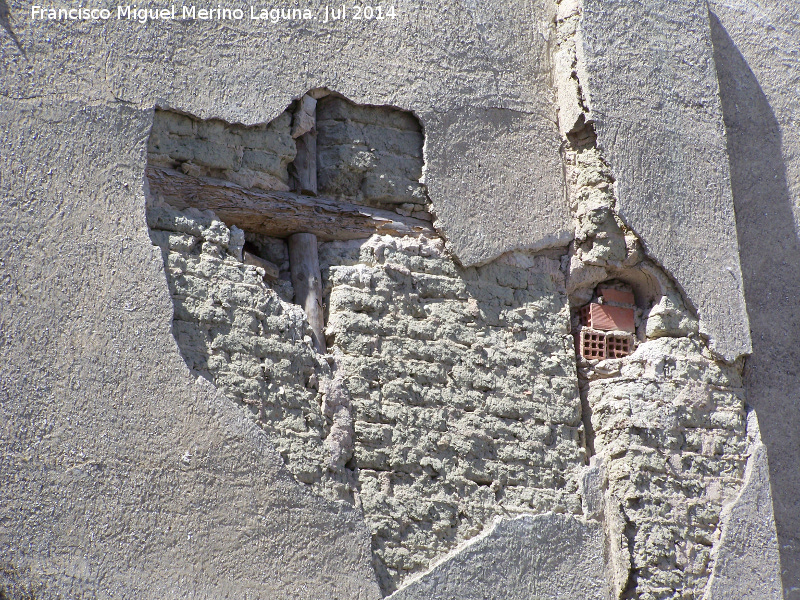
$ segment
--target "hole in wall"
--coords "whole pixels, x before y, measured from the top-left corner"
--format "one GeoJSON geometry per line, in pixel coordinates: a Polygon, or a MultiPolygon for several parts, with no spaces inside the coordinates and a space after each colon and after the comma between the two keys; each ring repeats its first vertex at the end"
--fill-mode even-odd
{"type": "MultiPolygon", "coordinates": [[[[580,412],[567,319],[568,303],[558,257],[517,251],[481,267],[463,268],[449,255],[434,228],[422,176],[424,131],[414,115],[394,108],[357,105],[335,94],[317,95],[316,104],[298,99],[269,124],[247,127],[157,110],[148,151],[148,218],[153,242],[161,247],[175,309],[173,331],[187,366],[212,381],[269,434],[294,478],[323,496],[360,506],[372,535],[375,568],[383,591],[387,594],[490,524],[496,516],[545,511],[580,512],[576,473],[584,461],[580,412]],[[291,240],[298,235],[313,235],[305,249],[316,250],[316,266],[305,271],[318,287],[299,295],[291,240]],[[317,153],[298,163],[298,139],[314,133],[317,153]],[[322,322],[315,326],[310,320],[309,299],[321,310],[322,322]],[[316,189],[302,171],[316,160],[316,189]]],[[[302,142],[308,156],[314,143],[302,142]]]]}

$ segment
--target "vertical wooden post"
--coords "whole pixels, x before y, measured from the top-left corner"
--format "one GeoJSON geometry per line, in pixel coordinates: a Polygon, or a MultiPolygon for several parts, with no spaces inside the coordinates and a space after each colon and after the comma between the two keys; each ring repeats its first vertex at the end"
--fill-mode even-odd
{"type": "Polygon", "coordinates": [[[304,308],[312,330],[314,346],[318,352],[324,354],[326,350],[326,344],[324,334],[324,316],[322,298],[322,284],[318,256],[317,238],[314,234],[306,233],[295,233],[288,238],[291,278],[295,294],[295,303],[304,308]]]}
{"type": "Polygon", "coordinates": [[[317,185],[317,134],[315,129],[303,135],[296,139],[296,145],[297,153],[294,162],[295,171],[298,187],[298,192],[303,194],[316,195],[318,190],[317,185]]]}
{"type": "Polygon", "coordinates": [[[296,141],[297,154],[293,164],[296,181],[299,193],[317,195],[317,142],[316,119],[316,99],[306,94],[301,100],[298,108],[294,115],[292,131],[292,136],[296,141]]]}

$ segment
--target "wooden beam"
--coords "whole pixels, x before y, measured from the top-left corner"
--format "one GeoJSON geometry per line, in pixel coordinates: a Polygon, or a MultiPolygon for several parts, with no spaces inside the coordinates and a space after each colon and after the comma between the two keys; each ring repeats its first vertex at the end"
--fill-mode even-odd
{"type": "Polygon", "coordinates": [[[293,117],[292,136],[296,141],[296,157],[290,168],[296,180],[296,190],[304,194],[317,195],[317,142],[316,119],[316,108],[317,100],[308,95],[304,95],[301,99],[293,117]]]}
{"type": "Polygon", "coordinates": [[[251,265],[262,268],[265,272],[264,278],[275,282],[279,277],[279,268],[275,264],[247,251],[243,251],[243,263],[247,265],[251,265]]]}
{"type": "Polygon", "coordinates": [[[284,192],[272,192],[245,188],[223,180],[190,176],[176,170],[148,165],[146,169],[150,193],[178,209],[193,207],[203,210],[212,210],[229,226],[235,225],[246,231],[282,238],[301,232],[314,233],[321,241],[360,239],[376,234],[399,236],[413,236],[436,233],[429,222],[402,216],[394,212],[342,202],[328,197],[313,197],[284,192]]]}
{"type": "Polygon", "coordinates": [[[317,184],[317,133],[315,129],[304,134],[296,139],[296,157],[290,168],[296,180],[296,190],[301,193],[316,196],[318,191],[317,184]]]}
{"type": "Polygon", "coordinates": [[[316,129],[316,108],[317,100],[309,95],[304,95],[301,99],[298,107],[293,116],[293,123],[291,133],[292,138],[296,139],[307,133],[316,129]]]}
{"type": "Polygon", "coordinates": [[[295,303],[304,309],[311,327],[314,345],[317,351],[323,355],[326,351],[326,343],[324,335],[324,316],[322,298],[322,284],[320,268],[318,258],[318,245],[316,236],[308,233],[295,233],[288,238],[288,244],[291,279],[295,294],[295,303]]]}

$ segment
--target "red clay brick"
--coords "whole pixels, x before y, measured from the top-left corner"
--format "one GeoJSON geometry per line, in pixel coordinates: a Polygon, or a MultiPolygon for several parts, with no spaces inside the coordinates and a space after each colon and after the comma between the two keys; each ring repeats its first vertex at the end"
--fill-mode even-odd
{"type": "Polygon", "coordinates": [[[634,305],[635,301],[634,294],[630,292],[626,292],[611,288],[598,287],[598,294],[603,297],[606,301],[619,303],[622,304],[634,305]]]}
{"type": "Polygon", "coordinates": [[[608,358],[621,358],[631,354],[633,346],[633,341],[631,336],[623,336],[612,334],[608,334],[606,337],[606,352],[608,358]]]}
{"type": "Polygon", "coordinates": [[[611,331],[618,330],[633,333],[635,329],[634,309],[592,303],[581,308],[580,312],[582,321],[585,326],[604,331],[611,331]]]}
{"type": "Polygon", "coordinates": [[[578,339],[578,348],[580,355],[587,359],[606,359],[606,337],[604,333],[585,329],[581,329],[578,339]]]}

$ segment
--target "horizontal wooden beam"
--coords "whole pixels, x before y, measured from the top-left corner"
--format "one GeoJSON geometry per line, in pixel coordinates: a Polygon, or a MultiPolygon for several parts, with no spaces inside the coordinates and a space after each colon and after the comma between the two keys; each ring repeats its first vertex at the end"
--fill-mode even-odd
{"type": "Polygon", "coordinates": [[[425,221],[399,215],[391,211],[357,205],[326,197],[314,197],[284,192],[276,192],[248,189],[223,180],[190,176],[172,169],[148,166],[146,172],[151,194],[178,209],[193,207],[203,210],[211,210],[229,226],[235,225],[243,230],[281,238],[300,232],[315,234],[322,241],[366,238],[376,233],[395,236],[412,236],[434,233],[431,224],[425,221]]]}

